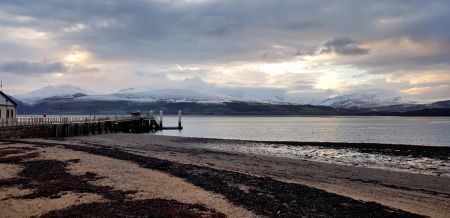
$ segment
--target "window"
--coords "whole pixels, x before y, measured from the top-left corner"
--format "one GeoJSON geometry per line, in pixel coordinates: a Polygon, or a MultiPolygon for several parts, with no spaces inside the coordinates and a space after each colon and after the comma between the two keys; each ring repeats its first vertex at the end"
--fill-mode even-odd
{"type": "Polygon", "coordinates": [[[6,112],[6,118],[9,118],[9,110],[6,110],[7,114],[6,112]]]}

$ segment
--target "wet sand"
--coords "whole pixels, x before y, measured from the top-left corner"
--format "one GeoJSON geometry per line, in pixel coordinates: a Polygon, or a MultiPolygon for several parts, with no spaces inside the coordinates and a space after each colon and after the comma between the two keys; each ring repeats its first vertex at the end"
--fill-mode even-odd
{"type": "Polygon", "coordinates": [[[411,217],[422,215],[437,217],[447,217],[450,212],[450,178],[340,165],[240,153],[217,151],[187,146],[197,140],[206,144],[211,140],[160,136],[120,134],[111,134],[86,137],[78,137],[59,141],[38,139],[6,141],[0,145],[0,209],[6,217],[28,217],[32,216],[57,217],[84,215],[100,216],[99,211],[106,217],[113,214],[120,216],[120,211],[129,211],[121,215],[141,216],[150,213],[157,215],[173,217],[299,217],[339,216],[356,217],[411,217]]]}

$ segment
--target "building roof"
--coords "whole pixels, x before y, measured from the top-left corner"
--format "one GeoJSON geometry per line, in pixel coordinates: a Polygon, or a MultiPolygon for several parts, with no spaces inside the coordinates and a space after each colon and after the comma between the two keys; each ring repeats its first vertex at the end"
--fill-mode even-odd
{"type": "Polygon", "coordinates": [[[15,107],[17,107],[17,103],[10,97],[1,91],[0,90],[0,95],[4,97],[10,102],[13,104],[14,104],[15,107]]]}

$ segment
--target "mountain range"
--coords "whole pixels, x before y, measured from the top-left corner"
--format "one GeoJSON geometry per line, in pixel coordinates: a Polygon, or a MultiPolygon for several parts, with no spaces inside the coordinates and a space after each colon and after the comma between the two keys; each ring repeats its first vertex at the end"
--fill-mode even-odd
{"type": "Polygon", "coordinates": [[[163,109],[169,112],[175,112],[182,109],[184,113],[197,114],[228,114],[232,115],[245,114],[269,114],[290,115],[313,114],[356,115],[428,115],[444,115],[450,111],[450,101],[444,101],[427,104],[421,104],[405,101],[400,97],[385,99],[375,95],[357,93],[337,96],[323,100],[314,105],[304,105],[278,98],[272,99],[257,99],[237,97],[222,95],[214,95],[181,89],[139,90],[132,88],[120,90],[114,93],[106,94],[98,94],[73,86],[67,85],[63,86],[48,86],[22,95],[12,96],[19,104],[19,113],[25,114],[58,113],[83,114],[91,113],[104,114],[112,114],[125,113],[136,110],[158,110],[163,109]]]}

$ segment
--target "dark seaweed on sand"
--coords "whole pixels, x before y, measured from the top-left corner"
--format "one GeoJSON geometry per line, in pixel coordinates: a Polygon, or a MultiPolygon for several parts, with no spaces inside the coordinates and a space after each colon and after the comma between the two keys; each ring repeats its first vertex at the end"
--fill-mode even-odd
{"type": "MultiPolygon", "coordinates": [[[[178,163],[129,153],[116,148],[101,146],[60,145],[66,148],[133,162],[138,164],[143,167],[164,172],[182,178],[195,185],[210,191],[223,195],[232,203],[242,206],[259,215],[270,217],[421,217],[418,215],[388,207],[377,203],[360,201],[306,186],[278,181],[270,178],[253,176],[240,173],[178,163]]],[[[52,144],[45,144],[49,146],[55,146],[52,144]]]]}
{"type": "Polygon", "coordinates": [[[23,168],[17,177],[13,178],[0,180],[0,187],[16,187],[33,190],[32,193],[22,196],[14,197],[20,199],[52,198],[60,198],[62,194],[66,192],[83,193],[91,193],[101,195],[109,201],[100,203],[96,202],[83,204],[74,206],[61,210],[52,211],[41,216],[42,217],[125,217],[184,217],[188,218],[201,217],[212,217],[223,218],[225,215],[216,211],[197,204],[186,204],[172,200],[158,199],[150,199],[133,201],[127,196],[137,191],[127,191],[115,190],[111,187],[93,185],[89,182],[100,178],[96,174],[88,172],[83,175],[73,175],[67,170],[68,163],[76,163],[81,161],[77,159],[69,160],[65,162],[57,160],[31,160],[29,159],[39,157],[38,153],[28,154],[24,151],[37,150],[32,148],[12,148],[0,148],[0,163],[5,163],[21,165],[23,168]],[[12,153],[16,156],[9,157],[12,153]]]}

